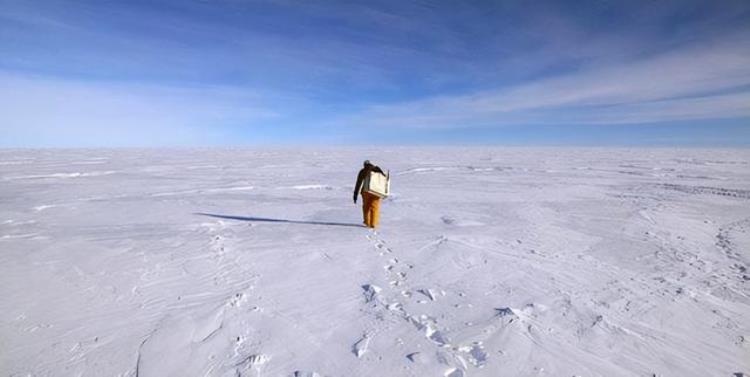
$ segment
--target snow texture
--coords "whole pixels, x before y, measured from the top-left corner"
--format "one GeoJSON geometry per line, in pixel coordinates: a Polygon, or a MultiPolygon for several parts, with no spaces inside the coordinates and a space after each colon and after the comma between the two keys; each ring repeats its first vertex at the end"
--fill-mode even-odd
{"type": "Polygon", "coordinates": [[[32,150],[0,150],[0,376],[737,376],[750,374],[750,151],[726,149],[387,148],[382,149],[32,150]],[[352,187],[362,160],[370,159],[391,171],[393,194],[382,203],[381,227],[374,232],[361,226],[361,209],[351,203],[352,187]]]}

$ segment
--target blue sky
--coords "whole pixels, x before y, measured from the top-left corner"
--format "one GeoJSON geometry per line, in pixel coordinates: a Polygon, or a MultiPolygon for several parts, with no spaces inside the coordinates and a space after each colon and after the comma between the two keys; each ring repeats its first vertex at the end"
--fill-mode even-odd
{"type": "Polygon", "coordinates": [[[0,146],[38,147],[268,145],[439,144],[750,146],[750,1],[479,1],[462,3],[450,1],[218,1],[48,1],[0,0],[0,146]]]}

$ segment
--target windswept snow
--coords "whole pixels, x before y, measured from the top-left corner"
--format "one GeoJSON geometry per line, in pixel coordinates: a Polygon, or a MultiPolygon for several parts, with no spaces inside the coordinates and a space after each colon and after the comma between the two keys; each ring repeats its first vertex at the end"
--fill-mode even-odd
{"type": "Polygon", "coordinates": [[[0,150],[0,375],[7,376],[738,376],[750,374],[750,154],[749,150],[513,148],[393,148],[363,150],[0,150]],[[361,210],[351,202],[352,186],[363,159],[370,159],[391,171],[393,195],[382,204],[382,227],[373,232],[361,226],[361,210]]]}

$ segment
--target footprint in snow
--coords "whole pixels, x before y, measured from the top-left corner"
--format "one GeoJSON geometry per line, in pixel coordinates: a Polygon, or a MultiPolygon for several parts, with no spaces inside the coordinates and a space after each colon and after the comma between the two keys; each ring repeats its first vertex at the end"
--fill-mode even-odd
{"type": "Polygon", "coordinates": [[[425,364],[429,363],[429,359],[424,353],[420,352],[413,352],[406,355],[406,358],[410,361],[414,363],[425,364]]]}
{"type": "Polygon", "coordinates": [[[247,300],[246,296],[242,293],[236,293],[227,303],[228,306],[233,307],[238,307],[243,305],[247,300]]]}
{"type": "Polygon", "coordinates": [[[436,301],[437,298],[437,294],[434,290],[430,289],[420,289],[416,291],[419,293],[420,293],[428,298],[432,301],[436,301]]]}
{"type": "Polygon", "coordinates": [[[352,347],[352,352],[357,356],[355,357],[361,358],[364,353],[366,353],[368,348],[370,339],[368,335],[366,334],[356,342],[354,343],[352,347]]]}
{"type": "Polygon", "coordinates": [[[378,294],[383,290],[379,287],[375,285],[370,284],[366,284],[361,286],[364,292],[363,293],[366,302],[371,302],[376,299],[378,294]]]}

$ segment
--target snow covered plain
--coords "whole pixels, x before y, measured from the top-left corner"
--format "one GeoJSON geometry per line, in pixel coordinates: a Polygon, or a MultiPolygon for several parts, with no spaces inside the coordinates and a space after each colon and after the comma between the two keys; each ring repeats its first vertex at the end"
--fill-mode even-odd
{"type": "Polygon", "coordinates": [[[0,150],[0,376],[659,376],[739,376],[750,371],[750,151],[682,149],[393,148],[364,150],[0,150]],[[360,226],[360,209],[350,201],[356,172],[366,157],[391,170],[394,195],[382,205],[382,227],[374,232],[360,226]]]}

